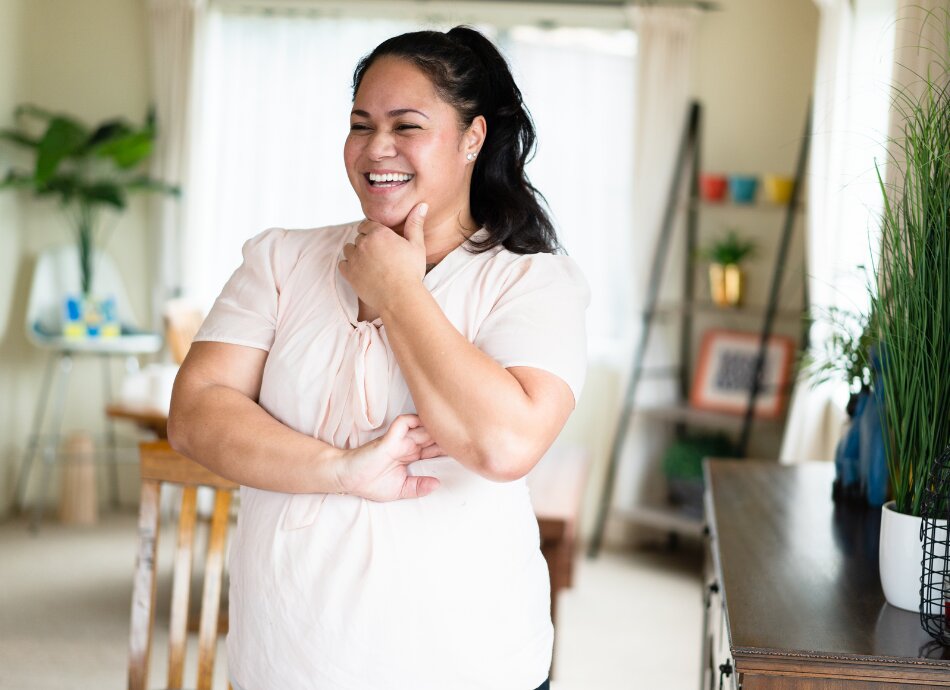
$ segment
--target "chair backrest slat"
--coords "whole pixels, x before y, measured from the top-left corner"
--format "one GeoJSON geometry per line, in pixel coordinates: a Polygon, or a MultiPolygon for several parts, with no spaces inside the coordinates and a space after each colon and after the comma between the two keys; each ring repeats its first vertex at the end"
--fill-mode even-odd
{"type": "Polygon", "coordinates": [[[178,540],[174,564],[169,630],[168,677],[168,688],[183,688],[184,666],[187,642],[187,628],[195,532],[197,486],[187,486],[183,488],[179,519],[178,540]]]}
{"type": "Polygon", "coordinates": [[[226,540],[233,492],[239,486],[172,450],[166,440],[140,444],[141,502],[139,512],[139,543],[132,600],[128,689],[146,690],[149,676],[149,661],[154,620],[159,524],[159,500],[162,483],[181,485],[183,489],[173,576],[171,614],[169,630],[169,687],[182,688],[186,652],[190,583],[195,549],[197,486],[208,486],[215,489],[215,502],[209,532],[198,640],[198,690],[211,690],[216,648],[219,631],[219,617],[226,540]]]}
{"type": "Polygon", "coordinates": [[[228,490],[217,490],[215,497],[215,504],[210,529],[207,558],[206,559],[200,623],[199,627],[198,690],[212,690],[212,678],[218,634],[220,601],[226,538],[229,520],[232,492],[228,490]]]}
{"type": "Polygon", "coordinates": [[[146,690],[148,680],[149,662],[155,603],[155,587],[156,559],[159,531],[159,508],[160,482],[153,480],[143,480],[141,487],[141,498],[138,523],[139,543],[135,569],[131,614],[130,655],[128,685],[129,690],[146,690]]]}
{"type": "Polygon", "coordinates": [[[233,490],[239,488],[237,484],[222,477],[193,461],[179,454],[171,448],[167,441],[154,441],[140,444],[140,470],[142,479],[151,479],[185,485],[203,485],[221,489],[233,490]]]}

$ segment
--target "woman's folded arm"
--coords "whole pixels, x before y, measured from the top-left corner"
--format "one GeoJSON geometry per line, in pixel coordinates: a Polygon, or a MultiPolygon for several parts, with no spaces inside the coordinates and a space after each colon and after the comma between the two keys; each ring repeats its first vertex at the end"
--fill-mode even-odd
{"type": "Polygon", "coordinates": [[[340,475],[340,461],[343,451],[313,437],[293,430],[272,417],[257,403],[267,352],[256,348],[217,342],[195,342],[176,377],[168,423],[169,441],[173,448],[222,476],[243,485],[261,489],[293,493],[330,493],[344,491],[340,475]]]}
{"type": "Polygon", "coordinates": [[[557,437],[574,407],[574,397],[569,385],[553,374],[534,367],[513,367],[506,369],[459,333],[424,285],[407,285],[398,295],[393,295],[381,312],[388,338],[423,424],[444,451],[483,476],[496,481],[511,481],[527,474],[557,437]]]}

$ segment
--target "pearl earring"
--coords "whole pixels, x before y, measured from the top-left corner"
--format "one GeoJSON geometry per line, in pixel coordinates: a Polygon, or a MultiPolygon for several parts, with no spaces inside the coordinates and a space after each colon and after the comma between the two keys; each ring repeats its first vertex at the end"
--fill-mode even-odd
{"type": "Polygon", "coordinates": [[[475,160],[477,153],[471,152],[466,155],[466,160],[471,161],[475,160]]]}

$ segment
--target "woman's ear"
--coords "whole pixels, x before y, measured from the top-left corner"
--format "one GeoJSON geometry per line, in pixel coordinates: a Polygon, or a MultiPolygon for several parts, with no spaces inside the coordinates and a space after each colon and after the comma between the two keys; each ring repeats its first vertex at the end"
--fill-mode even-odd
{"type": "Polygon", "coordinates": [[[463,151],[468,157],[468,154],[478,154],[484,143],[487,132],[487,124],[484,116],[478,115],[473,120],[463,137],[463,151]]]}

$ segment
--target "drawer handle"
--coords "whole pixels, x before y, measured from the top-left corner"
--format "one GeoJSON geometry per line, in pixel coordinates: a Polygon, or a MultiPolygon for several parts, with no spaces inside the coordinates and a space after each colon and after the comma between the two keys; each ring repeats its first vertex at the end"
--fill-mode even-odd
{"type": "Polygon", "coordinates": [[[714,581],[708,585],[706,593],[704,599],[704,606],[708,609],[711,603],[712,595],[717,594],[720,590],[718,582],[714,581]]]}
{"type": "Polygon", "coordinates": [[[722,690],[723,686],[723,681],[724,677],[730,677],[733,671],[733,667],[730,660],[728,660],[724,663],[719,666],[720,673],[719,686],[719,690],[722,690]]]}

